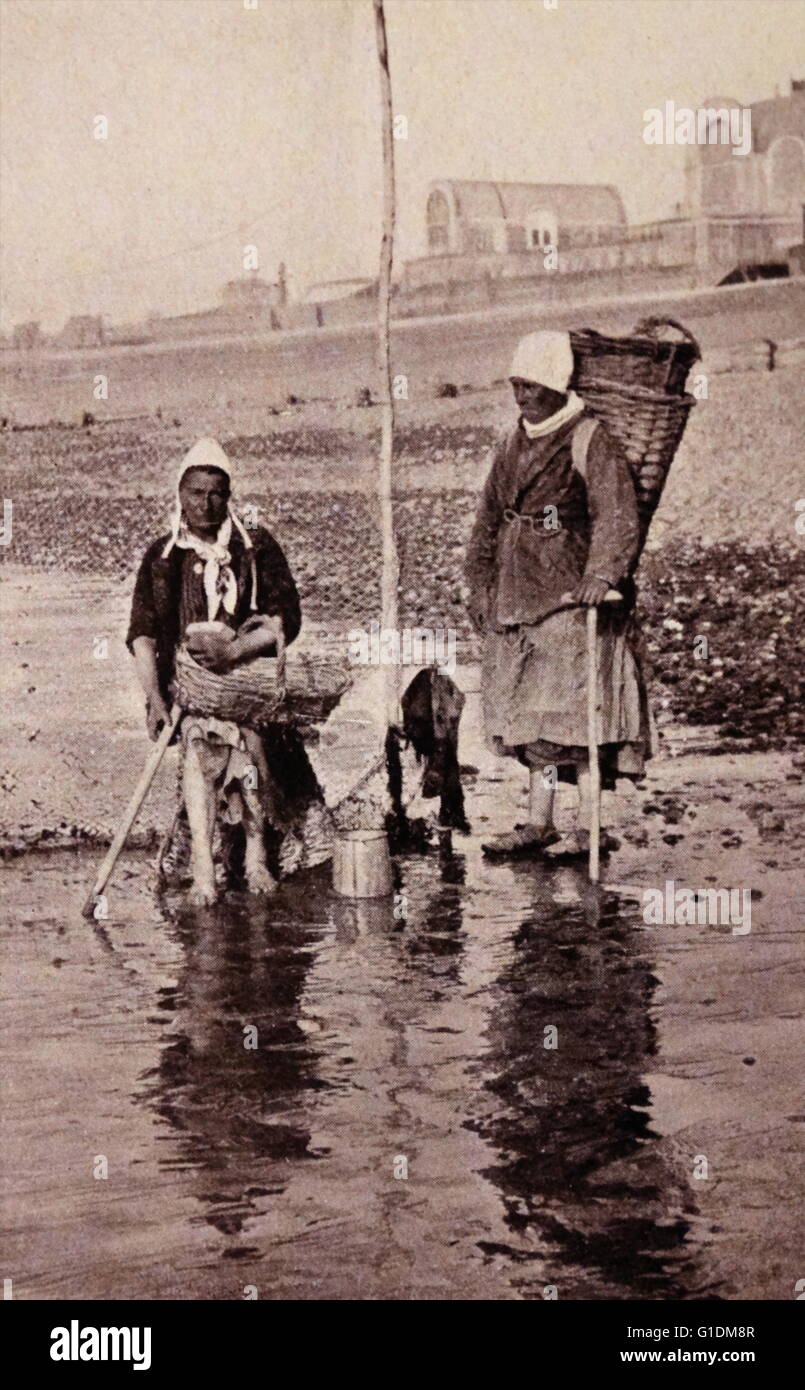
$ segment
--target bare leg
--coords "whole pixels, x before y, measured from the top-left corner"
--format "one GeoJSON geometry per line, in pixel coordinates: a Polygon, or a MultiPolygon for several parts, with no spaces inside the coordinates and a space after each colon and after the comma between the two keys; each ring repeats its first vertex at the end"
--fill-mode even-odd
{"type": "Polygon", "coordinates": [[[266,859],[264,835],[266,820],[264,800],[269,797],[271,785],[268,769],[259,735],[253,731],[243,730],[244,744],[251,758],[256,780],[250,775],[243,778],[240,789],[245,837],[245,872],[249,890],[254,893],[271,894],[277,889],[277,882],[269,870],[266,859]]]}
{"type": "Polygon", "coordinates": [[[214,779],[205,774],[196,740],[189,739],[185,749],[183,792],[192,840],[191,867],[193,880],[190,896],[190,901],[199,906],[210,905],[216,901],[217,896],[212,848],[212,838],[217,797],[214,779]]]}
{"type": "Polygon", "coordinates": [[[494,837],[482,845],[483,852],[490,857],[537,856],[548,846],[559,838],[553,824],[554,787],[544,781],[544,770],[542,766],[529,768],[528,822],[524,825],[516,825],[512,831],[494,837]]]}
{"type": "MultiPolygon", "coordinates": [[[[572,831],[558,844],[547,850],[548,856],[556,860],[584,857],[588,852],[590,839],[591,783],[589,765],[586,761],[576,765],[579,802],[576,830],[572,831]]],[[[602,828],[600,842],[601,854],[607,853],[619,847],[618,841],[602,828]]]]}
{"type": "Polygon", "coordinates": [[[528,822],[541,830],[552,827],[555,789],[552,785],[545,783],[542,769],[531,767],[529,773],[529,793],[528,822]]]}
{"type": "Polygon", "coordinates": [[[249,892],[268,895],[276,891],[277,882],[271,873],[266,862],[261,828],[250,828],[247,824],[246,831],[245,867],[249,892]]]}
{"type": "Polygon", "coordinates": [[[264,837],[264,816],[255,790],[243,788],[242,794],[244,805],[243,821],[245,834],[245,871],[249,890],[254,893],[271,894],[277,889],[277,883],[267,866],[264,837]]]}

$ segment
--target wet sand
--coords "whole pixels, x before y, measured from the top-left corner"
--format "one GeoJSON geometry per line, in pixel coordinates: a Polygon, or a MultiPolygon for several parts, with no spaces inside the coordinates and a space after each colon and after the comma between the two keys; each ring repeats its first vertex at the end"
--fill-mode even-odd
{"type": "Polygon", "coordinates": [[[525,786],[521,768],[489,758],[477,741],[477,704],[471,695],[461,753],[477,757],[467,802],[474,833],[398,863],[408,918],[398,921],[389,902],[354,904],[331,895],[328,867],[285,883],[266,904],[244,896],[205,912],[188,912],[178,897],[156,899],[147,858],[130,854],[118,871],[107,924],[87,924],[78,911],[96,856],[59,853],[18,858],[8,865],[2,994],[7,1028],[2,1164],[5,1265],[17,1298],[241,1299],[254,1287],[260,1299],[542,1299],[552,1285],[561,1299],[788,1299],[801,1272],[794,1200],[804,1120],[797,1057],[802,1026],[801,863],[804,824],[802,787],[783,754],[734,759],[681,753],[654,763],[646,790],[615,801],[626,838],[606,870],[611,888],[595,894],[576,867],[488,864],[479,852],[482,835],[507,823],[525,786]],[[645,926],[639,888],[668,878],[688,886],[752,886],[752,932],[734,936],[728,926],[645,926]],[[770,835],[758,828],[755,801],[772,796],[785,812],[785,829],[770,835]],[[685,808],[676,824],[649,810],[671,790],[685,808]],[[92,1176],[100,1155],[108,1160],[107,1179],[92,1176]]]}

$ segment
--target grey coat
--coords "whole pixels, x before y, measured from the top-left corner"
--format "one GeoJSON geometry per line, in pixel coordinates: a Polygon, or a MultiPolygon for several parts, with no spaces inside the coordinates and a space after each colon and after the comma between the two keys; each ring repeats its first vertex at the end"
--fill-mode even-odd
{"type": "Polygon", "coordinates": [[[482,492],[467,551],[465,575],[470,591],[470,612],[482,615],[484,627],[499,631],[512,626],[537,623],[567,603],[569,594],[583,578],[595,575],[615,586],[633,571],[639,552],[639,522],[634,487],[628,464],[599,421],[593,429],[587,451],[584,478],[574,465],[571,441],[585,415],[580,415],[552,434],[530,441],[520,423],[495,449],[492,466],[482,492]]]}

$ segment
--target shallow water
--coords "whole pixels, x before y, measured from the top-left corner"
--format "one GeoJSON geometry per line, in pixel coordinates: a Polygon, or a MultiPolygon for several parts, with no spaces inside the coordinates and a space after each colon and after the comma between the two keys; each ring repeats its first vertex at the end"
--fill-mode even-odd
{"type": "Polygon", "coordinates": [[[201,913],[151,896],[149,866],[130,861],[110,898],[112,918],[94,929],[76,910],[89,866],[64,855],[17,862],[6,876],[18,905],[7,936],[4,1013],[10,1024],[4,1122],[6,1264],[19,1298],[242,1298],[251,1286],[259,1298],[496,1299],[559,1297],[576,1299],[714,1297],[700,1255],[695,1201],[652,1126],[651,1095],[644,1081],[656,1049],[651,1003],[655,987],[647,933],[617,896],[591,897],[577,871],[485,866],[473,842],[400,862],[400,885],[408,917],[398,921],[389,902],[352,903],[331,896],[328,868],[290,883],[265,904],[245,897],[201,913]],[[94,1177],[100,1155],[107,1159],[108,1178],[94,1177]]]}

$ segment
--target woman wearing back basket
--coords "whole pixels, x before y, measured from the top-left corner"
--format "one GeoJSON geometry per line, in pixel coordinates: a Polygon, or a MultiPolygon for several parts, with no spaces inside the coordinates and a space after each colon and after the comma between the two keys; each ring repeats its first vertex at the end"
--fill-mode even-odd
{"type": "MultiPolygon", "coordinates": [[[[496,753],[516,757],[530,769],[528,820],[483,845],[490,857],[555,856],[583,857],[589,850],[590,804],[587,692],[587,606],[599,606],[597,658],[601,785],[612,789],[617,777],[639,778],[650,750],[646,691],[637,655],[631,575],[640,550],[640,525],[630,467],[600,422],[593,420],[570,387],[575,362],[568,333],[542,332],[526,336],[517,347],[509,376],[520,413],[516,427],[498,447],[480,501],[468,551],[466,571],[472,621],[484,638],[482,687],[486,733],[496,753]],[[553,820],[554,787],[561,780],[579,784],[579,814],[577,830],[561,840],[553,820]],[[615,588],[622,594],[619,603],[604,601],[615,588]]],[[[602,853],[615,844],[604,834],[602,853]]]]}
{"type": "MultiPolygon", "coordinates": [[[[298,635],[301,619],[297,589],[281,547],[262,525],[247,529],[230,504],[231,462],[213,439],[201,439],[180,463],[171,530],[148,546],[138,571],[127,639],[146,698],[146,722],[152,740],[169,714],[179,649],[184,644],[197,667],[223,674],[263,656],[273,656],[298,635]]],[[[279,868],[296,867],[303,856],[306,831],[312,818],[323,815],[321,793],[297,729],[287,725],[254,727],[209,713],[186,713],[181,726],[180,804],[169,845],[164,847],[162,861],[178,870],[187,856],[189,829],[193,901],[204,905],[215,901],[219,884],[244,850],[247,887],[256,892],[272,892],[279,868]]]]}

